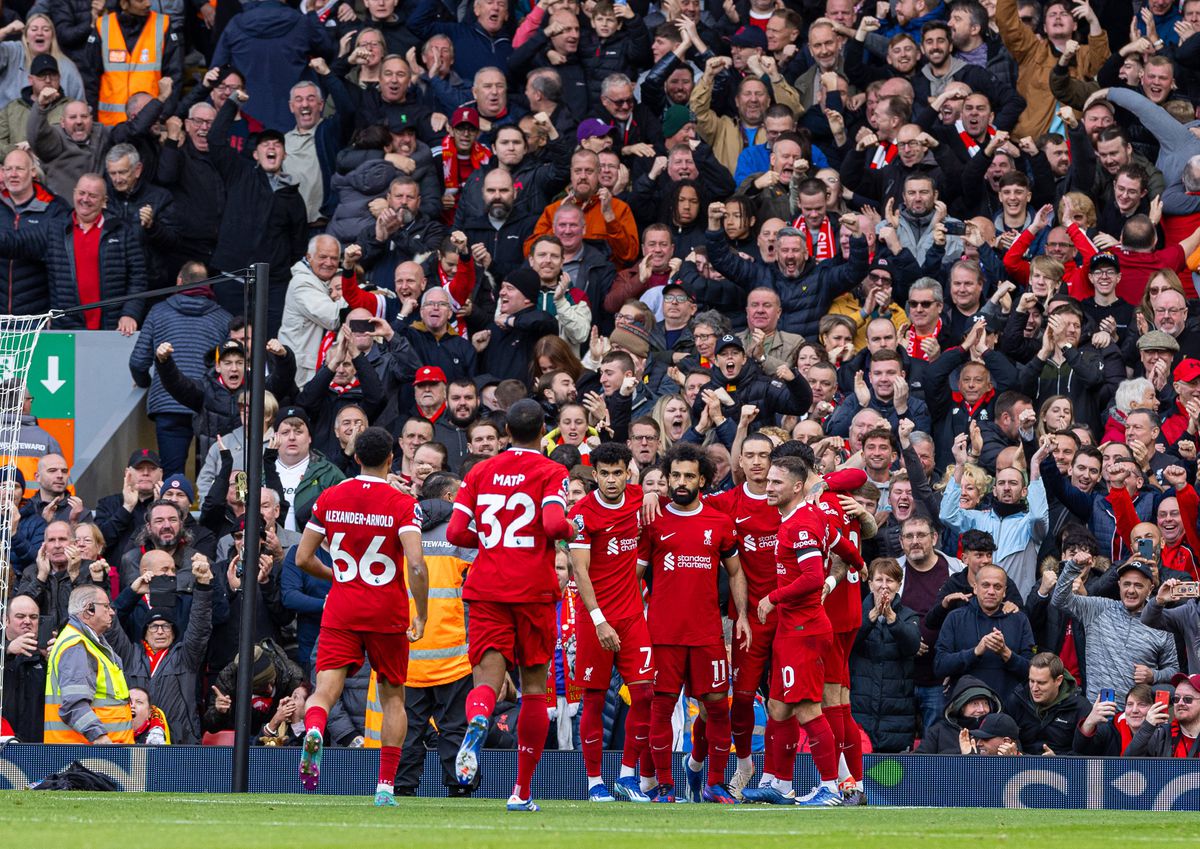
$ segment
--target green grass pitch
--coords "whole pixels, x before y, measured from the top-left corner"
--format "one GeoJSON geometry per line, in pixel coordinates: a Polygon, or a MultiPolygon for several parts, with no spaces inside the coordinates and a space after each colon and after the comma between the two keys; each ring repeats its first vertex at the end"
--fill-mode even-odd
{"type": "Polygon", "coordinates": [[[927,849],[1005,846],[1015,847],[1129,845],[1194,846],[1200,829],[1200,814],[1133,812],[960,809],[789,809],[754,806],[597,804],[584,802],[548,802],[538,814],[505,812],[502,800],[401,799],[399,808],[374,809],[370,798],[279,795],[122,794],[0,791],[0,831],[4,845],[109,849],[132,847],[173,849],[289,846],[293,849],[372,849],[376,847],[452,847],[456,849],[509,848],[533,845],[547,849],[613,849],[617,847],[762,847],[927,849]]]}

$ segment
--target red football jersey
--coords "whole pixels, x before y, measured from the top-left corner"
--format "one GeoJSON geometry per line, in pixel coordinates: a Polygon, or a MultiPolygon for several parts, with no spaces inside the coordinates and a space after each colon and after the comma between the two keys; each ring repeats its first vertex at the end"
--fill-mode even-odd
{"type": "MultiPolygon", "coordinates": [[[[848,565],[847,577],[839,582],[825,599],[825,610],[834,632],[856,631],[861,627],[863,599],[859,572],[854,565],[848,565]]],[[[821,499],[821,504],[831,523],[835,523],[839,533],[854,547],[861,552],[861,527],[858,519],[849,519],[842,510],[836,493],[826,493],[821,499]]]]}
{"type": "Polygon", "coordinates": [[[701,501],[700,508],[691,513],[681,513],[674,504],[667,504],[662,513],[643,533],[644,548],[638,560],[652,568],[652,586],[648,610],[648,624],[652,642],[656,645],[706,645],[723,640],[717,574],[722,558],[738,553],[738,539],[733,519],[701,501]]]}
{"type": "Polygon", "coordinates": [[[548,506],[559,505],[565,512],[568,477],[566,469],[539,452],[528,449],[511,448],[471,468],[453,506],[474,522],[479,541],[478,553],[469,571],[464,590],[463,599],[510,603],[557,601],[560,597],[554,565],[554,545],[544,532],[541,511],[548,506]]]}
{"type": "Polygon", "coordinates": [[[406,630],[409,622],[409,604],[406,586],[405,561],[400,535],[406,532],[420,532],[421,516],[417,502],[379,478],[361,475],[324,490],[316,501],[307,528],[323,535],[329,542],[334,581],[326,601],[322,617],[323,626],[355,631],[398,632],[406,630]]]}
{"type": "Polygon", "coordinates": [[[570,518],[576,533],[569,547],[591,551],[589,574],[598,606],[608,620],[619,620],[644,613],[636,568],[641,530],[640,517],[643,493],[640,486],[628,485],[620,503],[611,505],[602,500],[594,490],[572,507],[570,518]]]}
{"type": "MultiPolygon", "coordinates": [[[[770,593],[777,586],[775,554],[776,539],[780,523],[779,511],[766,503],[766,495],[757,496],[751,493],[746,484],[706,498],[706,502],[734,519],[738,537],[740,564],[747,577],[748,595],[748,611],[754,611],[762,597],[770,593]]],[[[736,618],[736,610],[730,597],[727,616],[736,618]]]]}
{"type": "Polygon", "coordinates": [[[832,633],[832,628],[821,602],[821,594],[826,574],[825,564],[837,533],[818,504],[803,504],[782,519],[778,535],[776,551],[778,589],[770,595],[780,610],[779,635],[807,635],[832,633]],[[802,559],[797,556],[802,549],[811,549],[802,559]]]}

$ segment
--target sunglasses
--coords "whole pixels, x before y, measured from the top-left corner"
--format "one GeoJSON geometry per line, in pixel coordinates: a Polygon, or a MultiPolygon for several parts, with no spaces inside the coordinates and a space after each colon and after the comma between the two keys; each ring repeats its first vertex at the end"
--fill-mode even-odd
{"type": "Polygon", "coordinates": [[[1191,705],[1198,699],[1195,697],[1174,695],[1171,699],[1172,704],[1179,704],[1181,703],[1187,706],[1191,705]]]}
{"type": "Polygon", "coordinates": [[[909,300],[907,303],[910,308],[915,308],[928,309],[933,307],[935,303],[934,301],[919,301],[909,300]]]}

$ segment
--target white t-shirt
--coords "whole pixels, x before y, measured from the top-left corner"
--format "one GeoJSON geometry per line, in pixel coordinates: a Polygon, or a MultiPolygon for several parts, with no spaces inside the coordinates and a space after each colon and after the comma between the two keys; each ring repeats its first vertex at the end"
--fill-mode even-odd
{"type": "Polygon", "coordinates": [[[295,517],[296,513],[294,501],[296,492],[310,462],[311,454],[295,465],[289,467],[280,458],[276,462],[276,470],[279,475],[283,490],[282,495],[291,507],[288,512],[284,525],[287,530],[296,531],[297,529],[295,517]]]}

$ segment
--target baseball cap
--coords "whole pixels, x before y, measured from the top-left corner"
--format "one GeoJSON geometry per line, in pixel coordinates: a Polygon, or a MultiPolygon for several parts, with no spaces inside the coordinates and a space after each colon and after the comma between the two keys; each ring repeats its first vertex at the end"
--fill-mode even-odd
{"type": "Polygon", "coordinates": [[[1108,266],[1120,271],[1120,262],[1118,257],[1114,253],[1107,251],[1102,251],[1092,256],[1089,262],[1089,271],[1094,270],[1102,266],[1108,266]]]}
{"type": "Polygon", "coordinates": [[[469,124],[478,130],[480,127],[480,120],[478,112],[475,108],[467,106],[460,106],[453,113],[450,127],[457,127],[462,124],[469,124]]]}
{"type": "Polygon", "coordinates": [[[1176,687],[1181,683],[1187,682],[1195,689],[1200,691],[1200,674],[1193,674],[1189,675],[1181,672],[1172,677],[1169,683],[1172,687],[1176,687]]]}
{"type": "Polygon", "coordinates": [[[176,473],[163,480],[162,491],[175,490],[183,492],[187,497],[189,501],[194,500],[195,495],[193,486],[186,476],[180,473],[176,473]]]}
{"type": "Polygon", "coordinates": [[[273,425],[275,429],[279,428],[283,422],[289,419],[299,419],[311,433],[311,421],[306,411],[302,407],[296,406],[286,406],[279,410],[274,420],[273,425]]]}
{"type": "Polygon", "coordinates": [[[268,141],[276,141],[280,143],[285,143],[285,136],[281,131],[268,128],[262,130],[254,136],[254,142],[255,146],[268,141]]]}
{"type": "Polygon", "coordinates": [[[671,292],[677,292],[686,296],[690,301],[694,303],[695,299],[681,283],[673,281],[663,285],[663,294],[664,296],[671,292]]]}
{"type": "Polygon", "coordinates": [[[979,727],[969,732],[972,738],[983,740],[1001,737],[1007,737],[1015,740],[1020,738],[1019,727],[1014,719],[1003,713],[992,713],[985,716],[981,722],[979,727]]]}
{"type": "Polygon", "coordinates": [[[715,349],[715,353],[719,353],[729,347],[735,347],[744,353],[745,349],[743,342],[738,336],[731,334],[726,334],[720,338],[715,349]]]}
{"type": "Polygon", "coordinates": [[[405,110],[397,110],[393,108],[389,108],[387,115],[387,123],[389,131],[395,134],[399,134],[408,131],[417,132],[418,128],[418,115],[411,115],[405,110]]]}
{"type": "Polygon", "coordinates": [[[1137,561],[1129,560],[1118,567],[1117,572],[1118,578],[1125,573],[1129,571],[1137,571],[1153,583],[1155,579],[1153,571],[1147,564],[1137,561]]]}
{"type": "Polygon", "coordinates": [[[1200,378],[1200,360],[1193,358],[1185,358],[1175,368],[1173,374],[1173,380],[1181,382],[1190,383],[1200,378]]]}
{"type": "Polygon", "coordinates": [[[150,449],[139,449],[132,454],[127,466],[133,468],[142,463],[149,463],[158,468],[162,468],[161,460],[158,453],[150,449]]]}
{"type": "Polygon", "coordinates": [[[751,26],[742,26],[734,34],[727,39],[730,45],[734,47],[767,49],[767,43],[765,32],[757,27],[751,26]]]}
{"type": "Polygon", "coordinates": [[[29,72],[30,76],[42,76],[48,74],[59,74],[60,70],[57,61],[52,55],[46,54],[39,54],[32,60],[29,72]]]}
{"type": "Polygon", "coordinates": [[[446,378],[443,370],[435,366],[424,366],[416,371],[413,385],[425,383],[446,383],[446,378]]]}
{"type": "Polygon", "coordinates": [[[1136,344],[1139,351],[1158,350],[1177,352],[1181,349],[1176,339],[1166,332],[1159,330],[1150,330],[1139,338],[1136,344]]]}
{"type": "Polygon", "coordinates": [[[246,358],[246,351],[243,344],[234,340],[225,340],[217,349],[216,354],[217,362],[225,357],[231,355],[237,355],[246,358]]]}
{"type": "Polygon", "coordinates": [[[590,138],[601,137],[610,134],[613,130],[612,125],[606,123],[596,118],[588,118],[581,122],[577,129],[577,142],[581,142],[590,138]]]}

